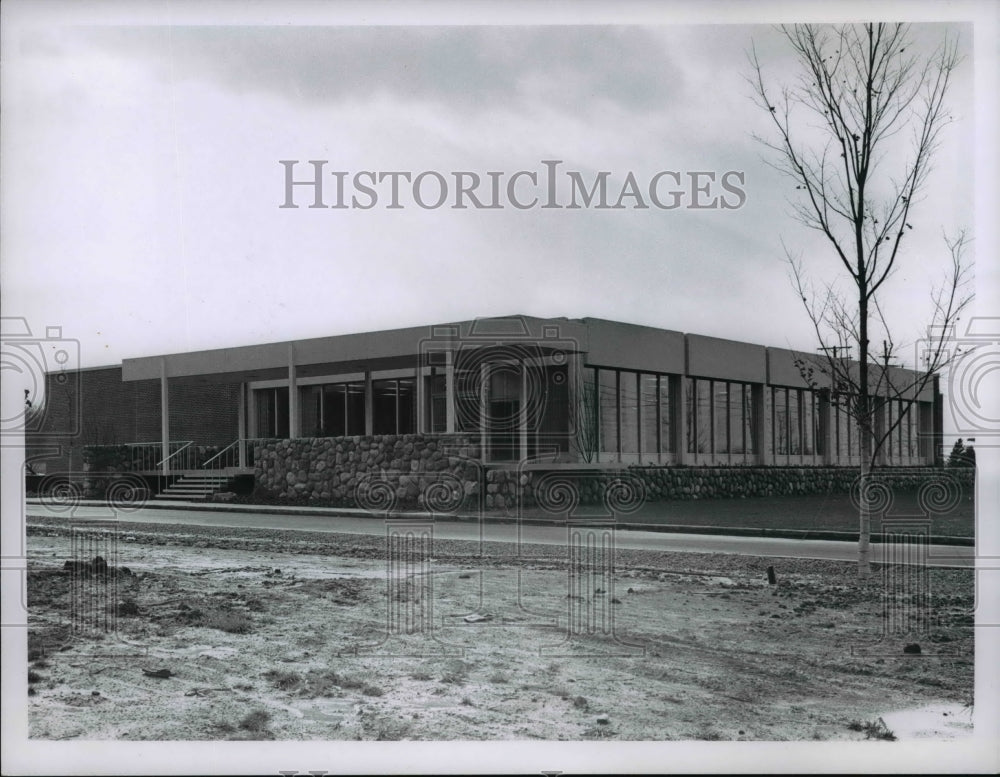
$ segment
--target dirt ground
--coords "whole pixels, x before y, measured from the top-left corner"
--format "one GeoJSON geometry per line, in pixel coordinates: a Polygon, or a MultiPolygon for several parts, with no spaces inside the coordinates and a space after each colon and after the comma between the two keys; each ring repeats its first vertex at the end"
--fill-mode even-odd
{"type": "Polygon", "coordinates": [[[900,716],[916,710],[933,719],[912,736],[943,738],[970,735],[973,680],[973,571],[930,568],[922,575],[881,569],[861,584],[853,564],[729,555],[615,551],[584,543],[570,560],[565,548],[448,541],[421,544],[420,527],[404,531],[390,554],[387,538],[301,532],[128,524],[112,535],[77,534],[56,519],[32,518],[28,527],[29,736],[39,739],[203,740],[845,740],[905,738],[900,716]],[[95,547],[111,567],[93,569],[95,547]],[[768,584],[769,565],[775,566],[777,585],[768,584]]]}

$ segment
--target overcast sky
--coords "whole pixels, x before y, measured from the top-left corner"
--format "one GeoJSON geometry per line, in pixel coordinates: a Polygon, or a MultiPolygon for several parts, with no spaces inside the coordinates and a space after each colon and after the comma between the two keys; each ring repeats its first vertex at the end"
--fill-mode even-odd
{"type": "MultiPolygon", "coordinates": [[[[808,321],[789,283],[782,241],[821,273],[834,267],[829,248],[790,217],[796,187],[765,164],[752,132],[769,132],[768,118],[749,99],[747,52],[754,45],[769,78],[786,78],[792,65],[787,45],[769,25],[672,23],[697,17],[645,12],[642,25],[359,27],[362,18],[330,3],[321,16],[241,16],[231,3],[210,17],[173,11],[129,17],[116,5],[102,15],[22,13],[5,23],[3,90],[3,315],[26,317],[35,332],[53,324],[80,341],[84,366],[116,363],[127,357],[519,313],[541,316],[593,316],[779,346],[814,349],[808,321]],[[403,209],[385,209],[386,183],[375,209],[311,209],[309,192],[296,188],[297,209],[284,209],[284,170],[278,160],[298,160],[297,177],[311,173],[305,160],[328,160],[326,170],[353,174],[359,171],[503,172],[544,171],[542,160],[558,160],[588,181],[607,170],[612,202],[631,171],[643,188],[658,171],[742,173],[745,203],[737,209],[633,209],[547,209],[421,209],[404,188],[403,209]]],[[[925,317],[929,289],[947,260],[941,231],[973,230],[976,102],[971,24],[915,26],[915,47],[928,52],[947,34],[956,35],[966,59],[955,75],[949,102],[953,123],[945,130],[925,198],[912,215],[912,240],[885,302],[902,323],[900,342],[911,342],[925,317]]],[[[705,22],[733,18],[702,13],[705,22]]]]}

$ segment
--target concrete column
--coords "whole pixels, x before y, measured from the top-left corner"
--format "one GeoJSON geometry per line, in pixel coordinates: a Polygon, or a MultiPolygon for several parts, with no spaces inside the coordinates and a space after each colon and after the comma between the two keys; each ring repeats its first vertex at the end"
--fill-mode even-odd
{"type": "Polygon", "coordinates": [[[446,364],[445,368],[446,382],[446,431],[453,434],[456,430],[456,388],[454,362],[453,351],[449,349],[446,353],[446,364]]]}
{"type": "Polygon", "coordinates": [[[487,430],[489,414],[488,404],[489,396],[489,389],[490,369],[488,364],[484,362],[480,364],[480,385],[479,408],[479,420],[481,455],[481,460],[486,463],[488,452],[487,450],[488,438],[487,430]]]}
{"type": "Polygon", "coordinates": [[[415,369],[415,392],[416,414],[414,427],[414,431],[419,434],[430,431],[429,426],[426,422],[428,413],[427,396],[424,372],[422,362],[422,358],[418,358],[418,363],[415,369]]]}
{"type": "Polygon", "coordinates": [[[583,422],[583,391],[581,386],[583,366],[581,355],[574,353],[566,353],[567,379],[567,456],[572,459],[581,460],[580,452],[574,450],[574,438],[581,443],[584,435],[578,435],[578,425],[583,422]]]}
{"type": "Polygon", "coordinates": [[[170,463],[167,460],[170,454],[169,419],[169,395],[167,371],[165,358],[161,358],[160,400],[161,402],[161,448],[162,474],[165,475],[169,474],[170,463]]]}
{"type": "Polygon", "coordinates": [[[945,462],[945,457],[943,433],[943,398],[940,388],[940,378],[936,374],[933,378],[933,400],[932,423],[931,429],[932,433],[932,449],[930,463],[936,466],[943,466],[945,462]]]}
{"type": "Polygon", "coordinates": [[[299,402],[297,386],[297,373],[295,363],[294,344],[290,343],[288,347],[288,379],[289,401],[289,438],[294,439],[300,437],[300,429],[301,423],[299,408],[299,402]]]}
{"type": "Polygon", "coordinates": [[[365,369],[364,374],[365,417],[365,435],[370,436],[373,434],[373,396],[372,375],[371,370],[365,369]]]}
{"type": "Polygon", "coordinates": [[[246,399],[247,391],[247,384],[244,382],[239,384],[238,403],[238,466],[244,469],[247,465],[246,449],[247,425],[247,403],[246,399]]]}
{"type": "Polygon", "coordinates": [[[528,364],[522,359],[520,363],[521,377],[521,384],[518,421],[519,421],[519,457],[522,462],[527,461],[528,455],[528,364]]]}

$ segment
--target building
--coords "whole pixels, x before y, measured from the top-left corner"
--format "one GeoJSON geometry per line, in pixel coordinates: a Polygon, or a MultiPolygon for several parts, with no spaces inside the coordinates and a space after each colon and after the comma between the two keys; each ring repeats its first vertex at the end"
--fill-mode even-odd
{"type": "MultiPolygon", "coordinates": [[[[142,474],[168,476],[208,469],[246,475],[260,472],[255,458],[263,440],[417,435],[427,438],[460,434],[473,443],[477,459],[491,468],[532,461],[592,466],[847,467],[860,464],[859,430],[848,408],[849,399],[804,368],[815,356],[778,348],[598,319],[545,319],[517,316],[131,359],[118,366],[80,370],[69,376],[48,375],[45,428],[30,441],[37,446],[58,430],[76,429],[47,467],[79,469],[83,448],[97,446],[127,451],[124,468],[142,474]]],[[[941,399],[934,381],[917,394],[884,392],[878,403],[876,429],[887,437],[878,461],[883,467],[935,465],[941,430],[941,399]]],[[[912,383],[915,373],[889,367],[896,388],[912,383]]]]}

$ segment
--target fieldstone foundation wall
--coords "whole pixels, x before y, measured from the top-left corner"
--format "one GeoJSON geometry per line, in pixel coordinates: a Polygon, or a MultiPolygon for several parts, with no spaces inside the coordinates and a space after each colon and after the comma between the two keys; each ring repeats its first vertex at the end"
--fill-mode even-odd
{"type": "Polygon", "coordinates": [[[377,435],[333,438],[309,438],[267,441],[255,449],[255,475],[258,495],[298,501],[320,501],[351,506],[363,502],[376,483],[392,485],[392,493],[377,487],[373,504],[388,502],[397,507],[410,507],[420,504],[432,483],[461,484],[463,498],[478,494],[481,475],[479,444],[466,435],[377,435]]]}
{"type": "MultiPolygon", "coordinates": [[[[481,500],[486,509],[509,511],[516,507],[519,495],[527,506],[559,504],[558,482],[569,484],[574,498],[585,504],[610,499],[652,501],[848,493],[859,475],[855,467],[660,467],[636,466],[610,472],[585,468],[519,471],[515,465],[482,465],[478,435],[450,435],[384,435],[337,438],[313,438],[269,441],[256,449],[256,496],[299,503],[309,502],[376,509],[432,508],[441,513],[475,509],[481,500]],[[618,481],[618,492],[610,494],[607,484],[618,481]]],[[[914,490],[932,481],[949,488],[971,489],[974,479],[974,468],[885,468],[873,470],[873,478],[891,489],[914,490]]]]}
{"type": "MultiPolygon", "coordinates": [[[[858,478],[859,470],[853,467],[747,467],[737,468],[697,467],[673,468],[659,467],[653,468],[637,467],[628,471],[642,480],[648,500],[721,498],[767,496],[847,493],[858,478]]],[[[962,487],[973,484],[974,468],[923,468],[880,468],[872,471],[873,480],[896,490],[915,490],[929,481],[947,478],[962,487]]]]}

